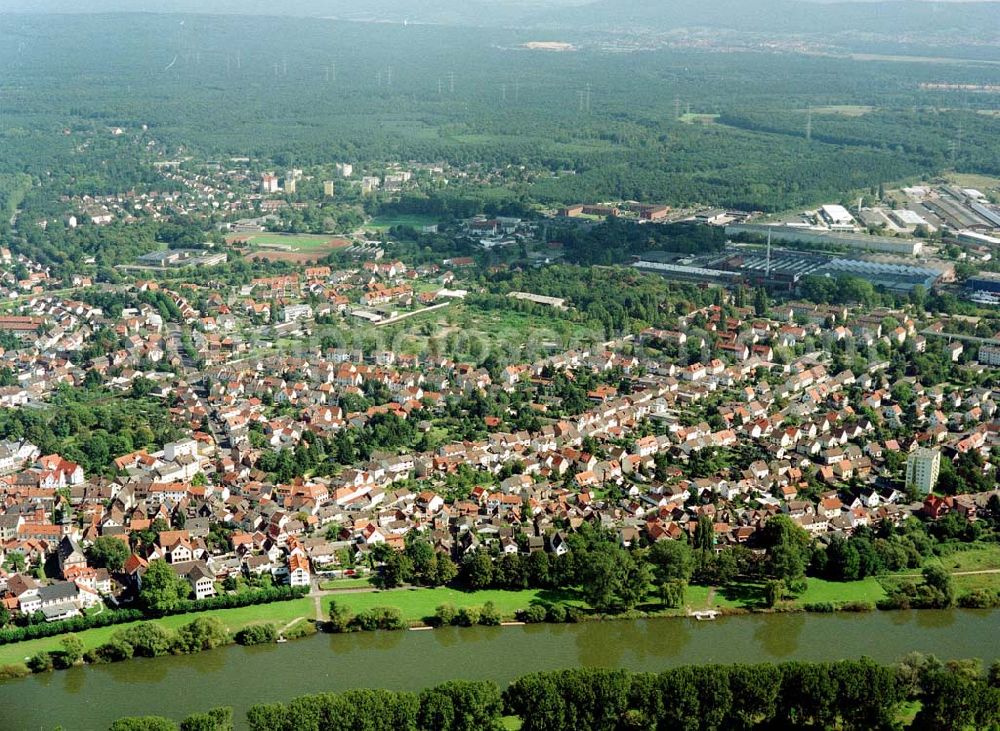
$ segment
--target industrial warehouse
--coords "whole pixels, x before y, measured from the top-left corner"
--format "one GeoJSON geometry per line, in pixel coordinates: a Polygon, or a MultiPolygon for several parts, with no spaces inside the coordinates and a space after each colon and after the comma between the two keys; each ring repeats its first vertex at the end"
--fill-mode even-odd
{"type": "Polygon", "coordinates": [[[853,257],[772,247],[763,247],[731,243],[723,252],[696,256],[666,252],[648,252],[632,264],[635,268],[657,274],[669,279],[766,287],[772,291],[793,291],[802,279],[811,276],[841,277],[852,276],[869,281],[876,287],[894,292],[907,293],[920,286],[928,290],[938,284],[952,282],[955,277],[953,264],[941,261],[919,261],[884,255],[876,255],[853,257]]]}

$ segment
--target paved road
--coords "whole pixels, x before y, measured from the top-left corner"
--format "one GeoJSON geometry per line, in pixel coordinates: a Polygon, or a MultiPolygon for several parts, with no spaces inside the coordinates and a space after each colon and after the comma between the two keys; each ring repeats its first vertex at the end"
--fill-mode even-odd
{"type": "Polygon", "coordinates": [[[414,312],[405,313],[394,318],[384,320],[377,322],[371,324],[375,327],[381,327],[398,323],[415,316],[442,309],[449,307],[451,305],[451,301],[439,304],[430,306],[414,312]]]}

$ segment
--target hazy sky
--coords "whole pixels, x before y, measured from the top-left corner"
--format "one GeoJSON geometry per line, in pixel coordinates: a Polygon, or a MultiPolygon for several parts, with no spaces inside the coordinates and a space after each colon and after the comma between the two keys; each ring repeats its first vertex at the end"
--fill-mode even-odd
{"type": "MultiPolygon", "coordinates": [[[[594,0],[483,0],[423,0],[363,0],[285,0],[279,3],[272,0],[0,0],[0,12],[66,12],[70,13],[120,11],[151,12],[206,12],[288,14],[316,14],[328,9],[330,13],[346,11],[365,12],[372,4],[404,9],[409,7],[416,13],[431,4],[438,8],[451,7],[465,10],[472,6],[536,9],[563,7],[588,4],[594,0]]],[[[861,2],[882,2],[886,0],[797,0],[806,3],[861,2]]],[[[991,0],[890,0],[898,2],[986,2],[991,0]]]]}

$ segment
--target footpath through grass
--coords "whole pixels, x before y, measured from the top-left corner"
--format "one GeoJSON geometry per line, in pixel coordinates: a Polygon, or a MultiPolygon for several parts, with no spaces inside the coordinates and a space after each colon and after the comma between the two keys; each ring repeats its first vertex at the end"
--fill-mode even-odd
{"type": "Polygon", "coordinates": [[[322,591],[328,591],[371,588],[372,584],[369,578],[347,578],[345,579],[333,579],[320,582],[319,587],[322,591]]]}
{"type": "MultiPolygon", "coordinates": [[[[171,616],[153,620],[149,620],[163,627],[173,630],[200,617],[213,616],[219,618],[232,633],[250,624],[269,623],[283,626],[299,618],[312,618],[314,613],[313,599],[306,598],[230,609],[220,609],[171,616]]],[[[53,637],[44,638],[0,646],[0,665],[22,663],[26,658],[42,651],[56,651],[61,649],[60,639],[66,635],[58,635],[53,637]]],[[[129,627],[132,623],[96,628],[76,633],[83,643],[85,652],[106,643],[116,631],[129,627]]]]}

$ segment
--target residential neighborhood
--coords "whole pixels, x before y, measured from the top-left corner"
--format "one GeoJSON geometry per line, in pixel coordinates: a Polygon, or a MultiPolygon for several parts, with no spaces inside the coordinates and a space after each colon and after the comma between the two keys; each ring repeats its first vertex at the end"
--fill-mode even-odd
{"type": "Polygon", "coordinates": [[[729,301],[688,311],[668,329],[650,327],[632,336],[491,368],[426,352],[316,344],[308,335],[323,323],[350,320],[360,306],[393,317],[397,306],[428,306],[439,297],[446,267],[393,261],[344,270],[321,265],[223,290],[138,280],[105,292],[115,311],[106,312],[91,288],[77,299],[43,291],[16,303],[17,318],[0,321],[19,341],[5,369],[4,406],[40,409],[57,394],[101,381],[122,400],[142,394],[160,404],[175,438],[82,466],[63,454],[44,454],[27,436],[0,444],[4,503],[0,529],[4,607],[14,614],[61,621],[104,602],[118,607],[134,601],[150,561],[165,560],[198,600],[225,593],[235,580],[318,589],[319,579],[377,571],[376,545],[402,550],[412,535],[424,536],[438,553],[459,564],[471,553],[566,552],[565,535],[588,525],[611,531],[624,547],[692,539],[700,518],[711,519],[715,547],[756,546],[768,520],[783,514],[819,541],[886,524],[898,526],[913,514],[935,520],[952,511],[973,521],[995,491],[995,458],[1000,436],[995,389],[963,383],[983,367],[954,354],[956,383],[887,377],[894,354],[927,347],[923,333],[943,324],[908,311],[827,306],[794,301],[776,304],[762,314],[729,301]],[[975,459],[994,490],[939,498],[933,494],[944,462],[975,459]],[[123,542],[130,557],[113,573],[88,561],[88,547],[107,536],[123,542]],[[475,438],[450,439],[456,407],[467,417],[500,394],[523,410],[492,411],[466,430],[475,438]],[[826,348],[847,342],[874,355],[847,368],[826,348]],[[306,338],[292,355],[274,347],[287,337],[306,338]],[[119,344],[95,353],[93,340],[119,344]]]}

